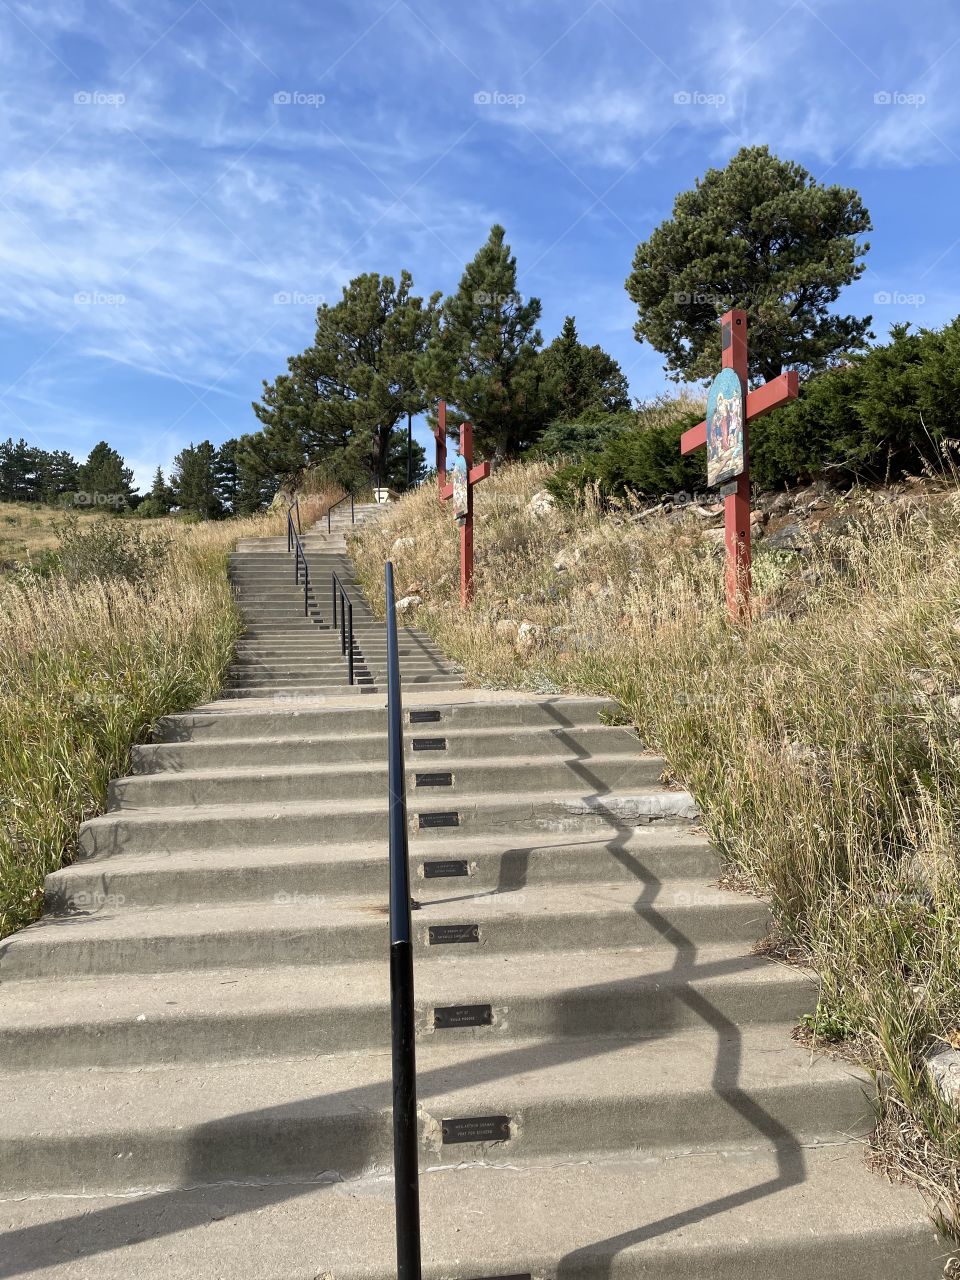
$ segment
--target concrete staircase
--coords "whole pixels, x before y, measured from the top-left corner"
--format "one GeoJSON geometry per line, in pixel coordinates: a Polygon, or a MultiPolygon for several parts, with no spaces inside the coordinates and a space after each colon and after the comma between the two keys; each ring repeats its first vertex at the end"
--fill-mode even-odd
{"type": "MultiPolygon", "coordinates": [[[[718,889],[716,857],[691,819],[691,798],[661,785],[662,764],[625,729],[603,724],[601,700],[425,689],[412,684],[405,691],[409,826],[415,910],[424,1273],[430,1280],[512,1276],[700,1280],[930,1280],[942,1272],[941,1250],[916,1196],[872,1176],[862,1158],[871,1115],[861,1079],[845,1064],[805,1054],[789,1033],[816,993],[802,972],[752,954],[769,921],[764,903],[718,889]]],[[[48,878],[44,919],[0,944],[0,1276],[263,1280],[385,1280],[394,1275],[386,838],[386,717],[381,693],[352,694],[330,685],[267,685],[162,721],[152,742],[134,750],[132,775],[112,784],[108,812],[83,826],[81,860],[48,878]]],[[[319,625],[303,642],[324,643],[319,625]]]]}
{"type": "MultiPolygon", "coordinates": [[[[296,583],[294,557],[287,549],[287,537],[243,540],[231,559],[230,572],[246,624],[224,694],[233,698],[292,697],[349,690],[346,659],[341,652],[340,628],[333,623],[333,573],[338,576],[353,604],[355,688],[370,693],[385,685],[385,627],[377,621],[355,582],[345,538],[352,528],[378,516],[384,508],[375,504],[357,504],[354,523],[349,506],[338,507],[332,514],[329,532],[325,519],[301,538],[311,575],[305,615],[303,586],[296,583]]],[[[425,633],[407,626],[399,632],[404,684],[455,689],[463,684],[458,669],[437,650],[425,633]]]]}

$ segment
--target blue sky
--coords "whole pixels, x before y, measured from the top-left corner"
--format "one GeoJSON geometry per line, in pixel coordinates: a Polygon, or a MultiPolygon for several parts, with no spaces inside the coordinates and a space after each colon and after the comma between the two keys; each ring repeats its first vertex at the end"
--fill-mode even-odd
{"type": "Polygon", "coordinates": [[[104,437],[130,460],[141,483],[190,441],[219,441],[255,426],[250,401],[312,337],[314,308],[359,272],[412,270],[418,291],[450,290],[496,220],[503,223],[519,263],[521,292],[542,298],[545,340],[574,312],[583,340],[601,343],[620,360],[638,397],[665,389],[660,357],[632,337],[633,310],[623,288],[635,246],[670,212],[674,195],[745,144],[764,143],[824,179],[857,187],[875,222],[868,272],[840,299],[844,309],[873,314],[878,335],[899,319],[935,327],[960,312],[960,93],[960,10],[952,0],[913,5],[806,0],[629,3],[613,0],[455,4],[429,0],[360,0],[266,5],[238,0],[0,0],[2,87],[0,433],[82,455],[104,437]]]}

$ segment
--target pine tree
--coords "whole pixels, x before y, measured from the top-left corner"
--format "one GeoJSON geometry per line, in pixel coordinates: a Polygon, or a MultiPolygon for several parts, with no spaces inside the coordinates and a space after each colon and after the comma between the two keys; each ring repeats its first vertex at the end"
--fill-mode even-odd
{"type": "Polygon", "coordinates": [[[447,422],[470,419],[479,451],[500,460],[515,455],[533,443],[545,423],[538,352],[543,340],[536,326],[542,312],[539,298],[523,299],[517,291],[517,263],[504,239],[504,227],[495,224],[485,244],[465,269],[456,293],[446,299],[425,356],[419,365],[419,378],[432,398],[443,397],[453,406],[447,422]]]}
{"type": "Polygon", "coordinates": [[[175,504],[181,511],[193,512],[205,520],[223,515],[223,508],[218,492],[216,468],[217,451],[210,441],[206,440],[195,446],[191,444],[176,455],[171,476],[171,483],[175,504]]]}
{"type": "Polygon", "coordinates": [[[572,420],[584,414],[592,415],[623,412],[629,409],[630,401],[627,381],[617,361],[598,345],[587,346],[579,342],[574,316],[566,316],[560,335],[540,354],[544,398],[549,420],[572,420]]]}
{"type": "Polygon", "coordinates": [[[162,469],[159,465],[156,470],[149,494],[149,498],[156,508],[164,514],[169,512],[173,504],[173,494],[170,486],[165,479],[162,469]]]}
{"type": "Polygon", "coordinates": [[[7,501],[18,502],[34,502],[40,500],[39,467],[39,451],[29,445],[22,438],[15,442],[10,438],[0,446],[0,497],[7,501]]]}
{"type": "Polygon", "coordinates": [[[398,281],[372,272],[350,281],[338,303],[319,307],[314,345],[288,360],[288,372],[265,386],[261,402],[252,407],[266,429],[244,444],[243,452],[274,477],[295,477],[307,466],[321,463],[346,484],[378,477],[385,478],[392,470],[396,453],[402,449],[405,469],[405,435],[397,426],[408,410],[416,412],[423,402],[416,376],[416,362],[425,349],[439,295],[426,300],[412,295],[412,276],[403,270],[398,281]]]}
{"type": "Polygon", "coordinates": [[[93,448],[85,463],[79,467],[77,479],[78,491],[83,492],[91,504],[121,508],[128,506],[135,494],[133,471],[126,466],[120,454],[102,440],[93,448]]]}
{"type": "Polygon", "coordinates": [[[870,246],[857,239],[871,228],[869,215],[856,190],[823,185],[799,164],[782,161],[765,146],[743,147],[724,169],[713,169],[674,202],[673,216],[655,229],[647,242],[639,244],[625,289],[638,308],[635,336],[666,356],[665,368],[679,380],[712,377],[721,365],[719,316],[732,307],[748,312],[750,375],[769,380],[788,366],[816,372],[865,347],[871,319],[838,315],[830,309],[844,286],[859,278],[866,267],[860,260],[870,246]]]}
{"type": "Polygon", "coordinates": [[[66,451],[59,450],[54,452],[39,451],[38,474],[41,501],[52,503],[63,494],[72,492],[77,489],[79,468],[75,459],[66,451]]]}

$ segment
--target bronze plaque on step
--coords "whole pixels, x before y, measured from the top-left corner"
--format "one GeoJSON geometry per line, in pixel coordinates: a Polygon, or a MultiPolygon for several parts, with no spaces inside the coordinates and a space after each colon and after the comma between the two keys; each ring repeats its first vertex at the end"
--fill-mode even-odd
{"type": "Polygon", "coordinates": [[[442,1120],[442,1141],[443,1145],[466,1143],[474,1143],[507,1140],[511,1137],[509,1116],[483,1116],[448,1119],[442,1120]]]}
{"type": "Polygon", "coordinates": [[[415,782],[417,787],[447,787],[453,785],[453,778],[451,772],[437,772],[427,773],[415,773],[415,782]]]}
{"type": "Polygon", "coordinates": [[[492,1025],[492,1006],[488,1004],[479,1005],[461,1005],[442,1007],[436,1007],[434,1011],[434,1023],[435,1029],[454,1029],[463,1027],[486,1026],[492,1025]]]}
{"type": "Polygon", "coordinates": [[[423,866],[424,879],[461,877],[469,875],[469,866],[466,860],[450,860],[424,861],[423,866]]]}
{"type": "Polygon", "coordinates": [[[427,723],[440,722],[442,713],[438,710],[410,710],[408,723],[427,723]]]}
{"type": "Polygon", "coordinates": [[[412,741],[412,749],[415,751],[445,751],[447,748],[447,740],[444,738],[414,738],[412,741]]]}
{"type": "Polygon", "coordinates": [[[418,814],[420,829],[442,827],[459,827],[459,813],[455,811],[449,812],[431,812],[418,814]]]}
{"type": "Polygon", "coordinates": [[[428,945],[479,943],[479,924],[453,924],[451,925],[428,926],[428,945]]]}

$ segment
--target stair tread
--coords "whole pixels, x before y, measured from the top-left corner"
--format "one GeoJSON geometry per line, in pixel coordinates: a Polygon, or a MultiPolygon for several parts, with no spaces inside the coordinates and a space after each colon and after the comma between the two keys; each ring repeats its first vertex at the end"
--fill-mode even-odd
{"type": "MultiPolygon", "coordinates": [[[[275,1009],[295,1007],[311,1018],[321,1009],[332,1019],[338,1010],[387,1006],[390,997],[388,964],[371,962],[349,964],[287,965],[233,969],[178,970],[98,976],[24,978],[0,984],[0,1025],[19,1031],[51,1025],[60,1029],[93,1020],[106,1029],[135,1019],[157,1023],[204,1015],[222,1016],[267,1014],[275,1009]]],[[[669,946],[612,951],[446,955],[441,965],[421,964],[416,973],[417,1004],[504,1002],[531,996],[548,1003],[574,993],[620,992],[679,987],[706,991],[735,977],[739,984],[756,991],[786,982],[813,1001],[816,992],[806,972],[747,952],[742,943],[712,943],[682,953],[669,946]]]]}
{"type": "MultiPolygon", "coordinates": [[[[203,804],[157,807],[146,806],[112,811],[88,820],[84,824],[85,829],[108,827],[117,823],[143,824],[169,820],[174,817],[223,821],[245,817],[294,816],[323,816],[356,812],[378,814],[386,812],[387,798],[379,797],[337,800],[285,800],[270,802],[203,804]]],[[[553,786],[549,790],[523,791],[492,795],[482,791],[473,792],[463,789],[445,796],[434,791],[408,795],[409,814],[456,808],[454,800],[481,810],[509,803],[512,807],[529,810],[533,817],[540,806],[556,802],[573,806],[570,812],[581,812],[596,805],[600,810],[613,809],[634,799],[649,800],[672,798],[679,807],[688,794],[655,785],[636,785],[629,793],[619,791],[598,796],[582,788],[553,786]]]]}
{"type": "MultiPolygon", "coordinates": [[[[387,849],[385,836],[382,841],[325,842],[321,845],[246,845],[149,852],[114,853],[85,858],[51,874],[52,879],[108,873],[112,875],[167,868],[173,873],[185,867],[206,866],[212,868],[310,866],[333,863],[348,865],[354,860],[375,857],[382,861],[386,885],[387,849]]],[[[422,852],[432,859],[456,858],[471,861],[480,854],[517,854],[572,845],[587,858],[610,862],[619,853],[642,858],[652,843],[659,849],[710,848],[707,838],[700,830],[687,825],[649,825],[638,828],[625,839],[617,839],[614,851],[610,841],[586,836],[544,838],[540,841],[501,835],[459,836],[447,842],[431,841],[429,849],[422,852]]],[[[421,855],[412,850],[412,862],[421,855]]]]}
{"type": "MultiPolygon", "coordinates": [[[[351,733],[349,741],[345,741],[342,732],[332,731],[326,734],[289,732],[281,734],[271,733],[256,736],[210,737],[192,741],[158,741],[135,747],[134,751],[162,751],[166,749],[185,749],[191,753],[201,754],[209,748],[247,746],[268,752],[273,747],[293,745],[306,749],[334,742],[342,745],[345,755],[361,747],[375,745],[386,761],[387,747],[383,728],[351,733]]],[[[529,724],[504,726],[490,725],[468,726],[452,724],[442,726],[434,732],[425,726],[405,725],[409,754],[407,759],[419,757],[409,749],[409,739],[417,737],[444,737],[448,743],[448,751],[430,757],[439,759],[453,756],[453,749],[461,741],[480,741],[503,738],[513,742],[526,739],[549,739],[556,744],[556,755],[571,755],[571,744],[564,739],[572,730],[529,724]]],[[[632,730],[621,726],[597,725],[576,726],[576,735],[610,736],[613,742],[618,734],[626,738],[635,755],[653,755],[644,750],[632,730]]]]}
{"type": "MultiPolygon", "coordinates": [[[[435,754],[407,752],[405,763],[407,773],[455,771],[460,767],[484,773],[492,769],[554,768],[561,766],[569,766],[572,781],[591,781],[585,775],[593,768],[601,769],[610,765],[635,766],[638,772],[665,766],[661,757],[640,754],[635,741],[624,735],[621,744],[610,740],[609,748],[574,755],[569,744],[558,741],[556,753],[551,755],[516,754],[505,760],[500,756],[461,756],[449,745],[445,752],[435,754]]],[[[158,783],[191,780],[243,779],[300,778],[343,776],[347,784],[351,777],[387,771],[387,761],[351,760],[268,764],[269,739],[251,743],[251,751],[259,749],[265,763],[223,766],[212,765],[204,769],[188,768],[144,774],[132,774],[116,781],[158,783]]],[[[424,792],[412,788],[408,793],[408,804],[413,794],[419,799],[424,792]]],[[[344,742],[344,757],[349,754],[350,744],[344,742]]]]}
{"type": "MultiPolygon", "coordinates": [[[[0,971],[3,957],[26,946],[102,938],[145,938],[198,936],[213,940],[232,932],[266,933],[272,930],[311,929],[329,930],[354,926],[378,926],[386,930],[386,882],[382,895],[286,894],[286,899],[265,901],[127,907],[107,904],[89,914],[49,915],[0,943],[0,971]]],[[[705,909],[724,908],[732,913],[755,912],[760,932],[769,915],[767,905],[747,895],[735,893],[699,879],[678,879],[652,886],[642,882],[551,884],[526,886],[519,890],[466,892],[453,881],[420,882],[415,895],[421,906],[414,914],[414,933],[434,924],[476,921],[481,927],[544,914],[562,921],[562,917],[633,913],[647,917],[673,917],[692,906],[705,909]]]]}
{"type": "MultiPolygon", "coordinates": [[[[857,1143],[810,1148],[704,1153],[691,1160],[668,1152],[655,1157],[543,1162],[531,1167],[424,1169],[421,1184],[425,1280],[455,1280],[527,1270],[538,1276],[641,1277],[645,1280],[741,1280],[745,1275],[826,1280],[875,1280],[882,1275],[904,1280],[932,1280],[942,1274],[944,1250],[918,1209],[915,1193],[884,1183],[868,1170],[857,1143]]],[[[340,1183],[294,1182],[266,1187],[226,1185],[196,1190],[159,1190],[131,1198],[66,1196],[4,1201],[0,1209],[8,1235],[0,1275],[39,1274],[60,1280],[96,1275],[102,1280],[129,1280],[129,1276],[249,1280],[385,1280],[396,1275],[392,1178],[372,1176],[340,1183]]]]}
{"type": "MultiPolygon", "coordinates": [[[[432,1116],[506,1114],[516,1117],[527,1105],[599,1106],[641,1094],[650,1108],[666,1093],[731,1095],[740,1104],[739,1092],[866,1082],[867,1077],[841,1062],[803,1050],[791,1038],[789,1024],[771,1024],[712,1033],[705,1045],[703,1029],[689,1028],[666,1037],[629,1041],[484,1041],[469,1032],[435,1032],[418,1042],[418,1099],[432,1116]]],[[[389,1044],[376,1051],[207,1063],[200,1074],[192,1064],[153,1064],[124,1068],[87,1068],[74,1071],[0,1072],[0,1111],[5,1117],[3,1138],[16,1140],[46,1132],[59,1136],[198,1126],[219,1121],[252,1123],[273,1118],[300,1118],[374,1110],[389,1114],[391,1103],[391,1061],[389,1044]],[[108,1090],[109,1110],[101,1105],[108,1090]]]]}

